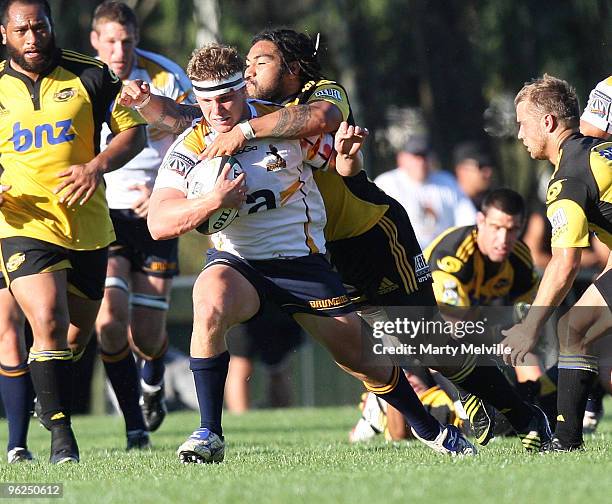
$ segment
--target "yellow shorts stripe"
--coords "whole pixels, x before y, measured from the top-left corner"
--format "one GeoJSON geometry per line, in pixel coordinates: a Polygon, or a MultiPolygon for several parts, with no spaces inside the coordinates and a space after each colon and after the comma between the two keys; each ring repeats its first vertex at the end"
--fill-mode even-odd
{"type": "Polygon", "coordinates": [[[417,291],[418,287],[415,275],[412,267],[411,266],[404,248],[398,241],[398,233],[397,228],[393,222],[387,217],[383,216],[378,223],[380,227],[385,233],[389,241],[391,251],[395,261],[396,267],[404,285],[404,288],[407,293],[411,293],[417,291]]]}
{"type": "Polygon", "coordinates": [[[382,386],[375,386],[371,385],[366,382],[363,382],[366,389],[370,392],[377,394],[385,394],[390,392],[395,389],[399,382],[400,372],[400,368],[394,365],[389,384],[382,386]]]}

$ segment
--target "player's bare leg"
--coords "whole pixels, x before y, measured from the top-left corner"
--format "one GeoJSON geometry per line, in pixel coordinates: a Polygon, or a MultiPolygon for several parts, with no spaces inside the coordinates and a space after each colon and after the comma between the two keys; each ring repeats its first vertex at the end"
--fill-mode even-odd
{"type": "Polygon", "coordinates": [[[194,320],[190,354],[190,367],[194,375],[200,411],[200,426],[179,448],[177,452],[180,460],[185,463],[201,463],[222,462],[225,448],[221,423],[224,388],[228,371],[229,357],[224,339],[226,331],[232,326],[252,318],[260,308],[259,294],[250,282],[234,269],[224,265],[214,265],[205,269],[198,277],[193,289],[194,320]]]}

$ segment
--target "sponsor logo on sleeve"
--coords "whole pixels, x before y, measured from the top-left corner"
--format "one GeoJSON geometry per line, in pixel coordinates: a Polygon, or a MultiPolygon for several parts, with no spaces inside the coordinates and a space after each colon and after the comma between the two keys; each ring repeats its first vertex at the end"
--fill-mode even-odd
{"type": "Polygon", "coordinates": [[[332,99],[339,102],[343,102],[342,95],[339,90],[331,88],[327,88],[316,91],[313,96],[317,98],[326,99],[332,99]]]}
{"type": "Polygon", "coordinates": [[[162,168],[170,170],[175,172],[182,176],[184,176],[195,166],[196,162],[188,156],[184,155],[179,152],[172,152],[164,164],[162,168]]]}
{"type": "Polygon", "coordinates": [[[612,147],[609,147],[604,149],[598,150],[598,154],[606,159],[610,161],[612,161],[612,147]]]}
{"type": "Polygon", "coordinates": [[[564,231],[568,224],[567,216],[563,208],[558,208],[550,218],[552,229],[552,236],[555,237],[560,233],[564,231]]]}
{"type": "Polygon", "coordinates": [[[456,281],[448,280],[443,283],[442,303],[454,306],[458,304],[459,297],[458,292],[458,286],[456,281]]]}
{"type": "Polygon", "coordinates": [[[587,105],[587,110],[591,113],[597,116],[601,117],[605,119],[609,116],[612,102],[612,98],[604,93],[603,93],[598,90],[594,90],[591,96],[587,105]]]}

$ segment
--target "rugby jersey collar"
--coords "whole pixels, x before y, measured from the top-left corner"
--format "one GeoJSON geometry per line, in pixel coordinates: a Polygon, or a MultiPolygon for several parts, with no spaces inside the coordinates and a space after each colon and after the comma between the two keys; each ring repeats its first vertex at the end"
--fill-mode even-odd
{"type": "Polygon", "coordinates": [[[37,80],[33,81],[30,77],[12,68],[10,64],[10,60],[7,60],[1,73],[0,72],[0,77],[4,74],[9,75],[22,81],[26,87],[30,95],[34,109],[35,110],[40,110],[40,94],[41,84],[45,77],[49,75],[60,63],[61,57],[61,49],[57,48],[54,53],[53,52],[51,63],[47,69],[39,74],[37,80]]]}

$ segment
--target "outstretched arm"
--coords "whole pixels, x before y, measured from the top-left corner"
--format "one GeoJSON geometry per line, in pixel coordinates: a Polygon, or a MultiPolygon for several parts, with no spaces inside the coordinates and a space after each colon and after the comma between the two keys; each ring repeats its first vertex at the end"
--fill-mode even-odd
{"type": "MultiPolygon", "coordinates": [[[[326,101],[316,101],[307,104],[285,107],[274,112],[260,117],[253,118],[248,121],[253,134],[257,138],[277,138],[298,139],[336,131],[343,119],[341,110],[335,105],[326,101]]],[[[243,131],[239,126],[235,126],[231,131],[217,135],[211,144],[206,148],[201,157],[210,158],[222,155],[230,155],[242,148],[247,140],[243,131]]]]}
{"type": "Polygon", "coordinates": [[[151,93],[149,84],[141,80],[136,80],[124,83],[119,103],[124,106],[136,108],[145,120],[152,126],[160,130],[179,135],[196,119],[202,116],[201,109],[196,105],[179,104],[170,98],[156,95],[151,93]]]}

